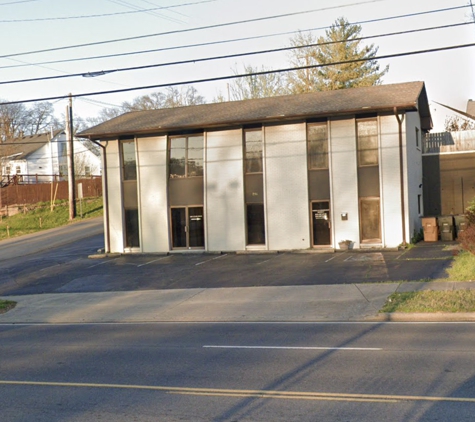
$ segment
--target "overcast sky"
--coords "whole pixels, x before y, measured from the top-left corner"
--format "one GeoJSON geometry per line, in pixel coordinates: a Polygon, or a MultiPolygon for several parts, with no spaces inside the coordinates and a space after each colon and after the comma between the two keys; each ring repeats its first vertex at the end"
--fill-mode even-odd
{"type": "MultiPolygon", "coordinates": [[[[0,82],[116,69],[277,48],[287,46],[292,32],[313,29],[317,37],[340,16],[346,17],[350,22],[375,21],[361,24],[364,37],[437,26],[468,23],[462,26],[394,36],[379,37],[367,41],[379,46],[379,56],[475,43],[475,24],[471,23],[472,11],[467,0],[291,0],[30,0],[0,0],[0,35],[2,42],[0,65],[0,82]],[[246,37],[261,37],[252,39],[197,47],[166,49],[194,44],[231,40],[246,37]],[[62,49],[55,48],[142,36],[133,40],[62,49]],[[168,50],[114,57],[90,59],[95,56],[137,52],[154,49],[168,50]],[[380,19],[457,7],[461,7],[456,10],[422,14],[394,19],[380,19]],[[255,21],[204,29],[197,28],[249,20],[255,21]],[[45,49],[57,49],[53,51],[31,54],[20,54],[45,49]],[[47,61],[79,59],[60,63],[39,64],[47,61]]],[[[12,101],[38,99],[56,96],[105,91],[225,76],[233,73],[231,68],[247,65],[271,67],[275,69],[288,67],[288,55],[284,52],[115,73],[86,78],[81,76],[45,81],[4,84],[0,86],[0,99],[12,101]]],[[[390,70],[383,80],[385,84],[398,82],[425,81],[436,130],[442,130],[445,117],[452,113],[433,102],[439,102],[465,111],[467,99],[475,99],[475,46],[445,51],[380,60],[381,67],[390,64],[390,70]]],[[[125,101],[158,89],[152,89],[74,99],[74,113],[84,117],[96,115],[103,106],[118,105],[125,101]]],[[[209,103],[220,93],[226,96],[226,81],[193,84],[209,103]]],[[[64,112],[67,100],[54,100],[58,116],[64,112]]]]}

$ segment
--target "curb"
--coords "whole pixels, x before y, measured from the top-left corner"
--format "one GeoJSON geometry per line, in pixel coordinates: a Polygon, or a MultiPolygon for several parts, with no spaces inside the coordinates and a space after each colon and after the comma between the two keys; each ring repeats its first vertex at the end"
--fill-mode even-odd
{"type": "Polygon", "coordinates": [[[406,313],[397,312],[393,313],[381,313],[373,317],[366,318],[365,321],[372,322],[475,322],[475,312],[467,313],[462,312],[458,313],[449,313],[445,312],[433,313],[406,313]]]}

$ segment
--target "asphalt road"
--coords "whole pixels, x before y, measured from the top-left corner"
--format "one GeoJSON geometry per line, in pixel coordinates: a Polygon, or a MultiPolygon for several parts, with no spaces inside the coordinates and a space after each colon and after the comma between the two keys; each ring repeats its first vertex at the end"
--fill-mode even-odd
{"type": "Polygon", "coordinates": [[[245,254],[223,253],[218,255],[197,253],[176,253],[168,255],[126,255],[96,259],[87,258],[104,246],[101,219],[96,219],[75,224],[59,229],[0,243],[0,296],[46,293],[92,292],[195,288],[269,286],[347,284],[369,282],[425,280],[443,278],[453,254],[454,242],[439,243],[421,243],[411,250],[401,251],[370,251],[364,252],[350,251],[342,253],[303,253],[245,254]]]}
{"type": "Polygon", "coordinates": [[[475,413],[474,324],[321,323],[303,324],[181,324],[0,325],[0,394],[2,406],[1,417],[3,421],[30,422],[111,420],[118,421],[313,421],[472,421],[475,413]]]}

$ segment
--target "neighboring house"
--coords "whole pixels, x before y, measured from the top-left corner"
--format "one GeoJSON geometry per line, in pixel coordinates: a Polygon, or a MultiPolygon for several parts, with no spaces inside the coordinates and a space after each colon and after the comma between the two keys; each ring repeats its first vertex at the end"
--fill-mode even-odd
{"type": "Polygon", "coordinates": [[[105,147],[106,249],[112,252],[164,252],[194,249],[207,251],[298,250],[313,248],[338,248],[341,240],[351,240],[354,248],[394,248],[410,240],[413,232],[421,229],[422,199],[422,137],[432,126],[426,91],[423,81],[397,84],[157,110],[130,112],[82,132],[78,135],[101,143],[105,147]]]}
{"type": "Polygon", "coordinates": [[[463,214],[470,201],[475,198],[475,130],[434,133],[427,134],[423,142],[423,160],[424,212],[425,216],[434,216],[463,214]]]}
{"type": "MultiPolygon", "coordinates": [[[[15,176],[23,183],[49,182],[58,177],[62,180],[66,180],[68,175],[67,164],[67,138],[64,130],[57,131],[22,137],[9,141],[0,144],[0,161],[2,180],[7,180],[15,176]]],[[[83,176],[100,175],[101,169],[101,161],[100,154],[97,149],[88,148],[81,140],[74,140],[75,174],[83,176]]]]}

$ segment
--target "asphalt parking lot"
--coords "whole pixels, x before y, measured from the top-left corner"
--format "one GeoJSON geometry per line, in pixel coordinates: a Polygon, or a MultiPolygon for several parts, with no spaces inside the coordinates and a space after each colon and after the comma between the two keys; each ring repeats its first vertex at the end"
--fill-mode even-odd
{"type": "MultiPolygon", "coordinates": [[[[321,285],[402,281],[430,280],[444,278],[457,244],[453,242],[420,243],[410,250],[398,251],[353,251],[329,253],[290,253],[240,254],[230,253],[214,254],[192,253],[174,253],[166,255],[131,255],[109,256],[97,259],[87,258],[97,245],[89,238],[85,244],[80,242],[16,262],[12,262],[0,278],[0,295],[21,295],[25,294],[122,291],[169,289],[307,285],[321,285]]],[[[101,242],[101,237],[97,235],[97,242],[101,242]]]]}

